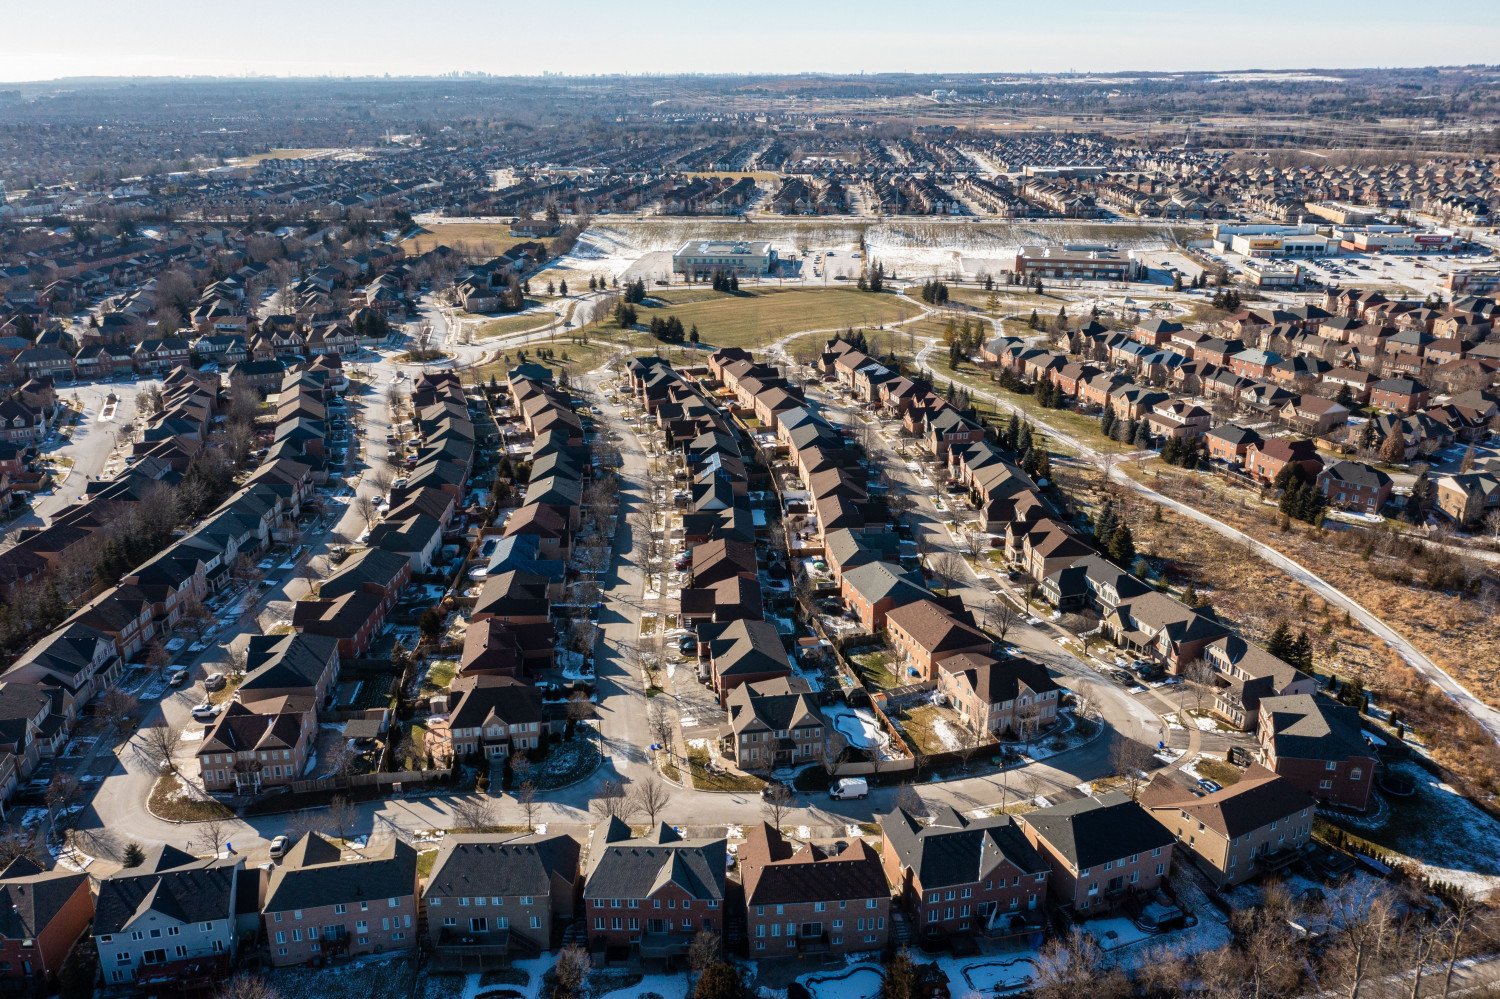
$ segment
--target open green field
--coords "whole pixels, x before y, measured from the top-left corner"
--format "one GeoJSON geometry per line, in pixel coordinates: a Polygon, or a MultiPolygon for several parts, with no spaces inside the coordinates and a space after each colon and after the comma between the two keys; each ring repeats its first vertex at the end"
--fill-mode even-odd
{"type": "Polygon", "coordinates": [[[653,317],[675,316],[689,329],[697,325],[703,342],[716,346],[760,347],[789,334],[805,330],[880,326],[919,315],[919,307],[892,294],[872,294],[844,288],[823,289],[758,289],[731,294],[697,290],[663,292],[649,297],[638,310],[638,322],[647,326],[653,317]]]}
{"type": "Polygon", "coordinates": [[[402,242],[402,248],[410,255],[420,255],[439,245],[445,245],[455,250],[476,256],[493,257],[519,243],[528,241],[526,237],[512,235],[509,226],[503,223],[457,222],[432,222],[423,226],[424,231],[402,242]]]}

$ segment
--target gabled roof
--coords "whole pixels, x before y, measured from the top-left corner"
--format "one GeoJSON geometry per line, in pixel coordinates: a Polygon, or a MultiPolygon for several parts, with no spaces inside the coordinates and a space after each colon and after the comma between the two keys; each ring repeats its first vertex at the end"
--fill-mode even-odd
{"type": "Polygon", "coordinates": [[[590,862],[584,894],[584,899],[644,899],[673,884],[693,899],[722,901],[725,892],[726,844],[724,839],[685,839],[665,824],[638,838],[631,839],[629,829],[617,818],[595,827],[589,850],[590,862]]]}
{"type": "Polygon", "coordinates": [[[145,862],[138,867],[123,869],[100,880],[93,928],[96,934],[114,934],[126,930],[140,917],[153,911],[182,924],[233,919],[233,894],[241,859],[196,859],[171,846],[158,845],[147,849],[145,862]]]}
{"type": "Polygon", "coordinates": [[[1160,821],[1165,825],[1174,814],[1185,812],[1192,818],[1232,840],[1311,809],[1316,805],[1311,796],[1291,781],[1258,764],[1252,764],[1237,783],[1199,798],[1167,774],[1158,774],[1141,794],[1141,804],[1152,814],[1166,813],[1160,821]]]}
{"type": "Polygon", "coordinates": [[[1098,866],[1106,862],[1171,846],[1175,838],[1139,805],[1121,792],[1111,792],[1095,797],[1086,797],[1019,816],[1019,821],[1028,826],[1078,871],[1098,866]]]}
{"type": "Polygon", "coordinates": [[[449,834],[444,836],[423,896],[489,896],[493,897],[544,896],[552,892],[552,878],[559,877],[571,882],[578,879],[581,850],[579,842],[571,836],[560,834],[512,837],[490,834],[460,835],[449,834]]]}
{"type": "Polygon", "coordinates": [[[970,820],[947,806],[939,806],[930,824],[925,825],[909,812],[900,808],[877,819],[890,848],[894,850],[902,866],[910,869],[924,890],[982,882],[996,871],[1009,866],[1024,875],[1040,874],[1050,870],[1041,855],[1029,844],[1011,816],[1005,815],[970,820]]]}
{"type": "Polygon", "coordinates": [[[861,838],[855,838],[841,851],[835,854],[809,843],[797,850],[775,829],[764,822],[747,831],[745,841],[738,854],[747,905],[786,904],[805,902],[847,901],[889,898],[889,888],[877,852],[861,838]]]}
{"type": "Polygon", "coordinates": [[[364,900],[378,901],[415,895],[416,890],[417,855],[414,848],[398,838],[391,838],[384,847],[347,860],[342,859],[340,848],[319,833],[309,832],[301,839],[272,871],[263,912],[283,912],[364,900]]]}
{"type": "Polygon", "coordinates": [[[89,875],[60,869],[44,870],[27,856],[17,856],[0,874],[0,940],[35,940],[63,909],[81,886],[87,891],[89,875]]]}

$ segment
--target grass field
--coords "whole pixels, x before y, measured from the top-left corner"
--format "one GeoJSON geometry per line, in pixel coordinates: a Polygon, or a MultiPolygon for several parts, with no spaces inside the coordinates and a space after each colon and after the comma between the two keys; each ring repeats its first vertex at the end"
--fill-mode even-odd
{"type": "Polygon", "coordinates": [[[759,289],[731,295],[695,289],[681,292],[666,292],[649,297],[638,313],[638,321],[644,326],[654,317],[676,316],[687,328],[697,325],[703,342],[715,346],[761,347],[788,334],[804,330],[879,326],[920,314],[916,306],[893,295],[863,293],[853,289],[759,289]]]}
{"type": "Polygon", "coordinates": [[[549,312],[508,316],[484,321],[475,331],[474,336],[477,341],[542,329],[558,319],[555,314],[549,312]]]}
{"type": "Polygon", "coordinates": [[[433,222],[424,226],[425,231],[404,241],[401,246],[409,254],[422,254],[439,245],[446,245],[453,249],[488,257],[496,256],[512,246],[527,241],[526,237],[512,235],[508,225],[501,223],[461,222],[433,222]]]}

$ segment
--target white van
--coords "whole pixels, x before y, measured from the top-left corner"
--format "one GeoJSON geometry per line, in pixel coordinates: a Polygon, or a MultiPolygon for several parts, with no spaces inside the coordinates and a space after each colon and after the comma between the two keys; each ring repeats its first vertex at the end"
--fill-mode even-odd
{"type": "Polygon", "coordinates": [[[869,790],[868,781],[864,778],[842,778],[834,784],[830,790],[830,796],[835,799],[843,800],[862,799],[868,796],[869,790]]]}

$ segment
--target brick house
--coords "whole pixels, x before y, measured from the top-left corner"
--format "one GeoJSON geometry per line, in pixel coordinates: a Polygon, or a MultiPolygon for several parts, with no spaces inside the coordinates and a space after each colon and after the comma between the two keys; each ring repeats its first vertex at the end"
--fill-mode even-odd
{"type": "Polygon", "coordinates": [[[317,585],[315,593],[293,604],[292,626],[303,633],[331,636],[338,639],[340,657],[361,657],[382,630],[389,612],[410,578],[411,560],[400,554],[368,548],[355,553],[330,576],[317,585]]]}
{"type": "Polygon", "coordinates": [[[535,956],[553,948],[554,929],[577,914],[582,887],[579,841],[563,833],[507,837],[493,834],[445,835],[422,894],[427,908],[427,934],[436,961],[465,966],[501,961],[514,954],[535,956]]]}
{"type": "Polygon", "coordinates": [[[461,760],[478,755],[488,760],[504,760],[514,753],[534,750],[541,745],[545,725],[541,696],[531,685],[511,676],[480,674],[472,674],[454,679],[446,698],[435,698],[434,709],[445,708],[454,757],[461,760]]]}
{"type": "Polygon", "coordinates": [[[1195,795],[1184,779],[1165,773],[1158,774],[1141,794],[1140,802],[1147,812],[1173,835],[1179,848],[1187,852],[1221,890],[1264,872],[1278,870],[1292,862],[1310,838],[1316,802],[1294,783],[1255,763],[1235,785],[1205,795],[1195,795]]]}
{"type": "Polygon", "coordinates": [[[205,790],[214,793],[258,794],[267,788],[287,785],[301,778],[315,739],[316,717],[312,710],[283,710],[270,713],[260,713],[238,702],[231,702],[206,731],[195,753],[205,790]]]}
{"type": "Polygon", "coordinates": [[[1173,836],[1127,795],[1117,791],[1091,797],[1086,797],[1019,816],[1017,820],[1026,838],[1051,868],[1050,891],[1057,903],[1083,917],[1116,908],[1128,895],[1154,891],[1166,877],[1172,863],[1173,836]]]}
{"type": "Polygon", "coordinates": [[[1353,709],[1318,694],[1297,694],[1264,698],[1260,702],[1259,743],[1266,766],[1322,802],[1359,811],[1367,810],[1378,760],[1365,739],[1358,714],[1353,709]]]}
{"type": "Polygon", "coordinates": [[[86,931],[94,913],[94,902],[88,875],[60,869],[44,870],[27,856],[18,856],[0,874],[0,992],[32,983],[45,987],[53,983],[72,949],[86,931]]]}
{"type": "Polygon", "coordinates": [[[924,599],[892,609],[885,620],[887,637],[899,660],[910,664],[924,680],[933,680],[935,665],[948,657],[964,653],[990,653],[993,648],[993,640],[973,625],[971,616],[967,610],[953,610],[931,599],[924,599]]]}
{"type": "Polygon", "coordinates": [[[748,830],[738,854],[752,957],[835,955],[885,950],[889,932],[891,896],[879,855],[864,839],[856,837],[838,853],[810,843],[797,848],[769,824],[762,823],[748,830]]]}
{"type": "Polygon", "coordinates": [[[1422,409],[1428,402],[1429,390],[1419,382],[1409,378],[1394,378],[1380,381],[1371,386],[1370,405],[1393,413],[1410,414],[1422,409]]]}
{"type": "Polygon", "coordinates": [[[1257,446],[1263,443],[1261,436],[1253,429],[1229,423],[1214,429],[1205,434],[1205,441],[1210,459],[1220,461],[1233,466],[1242,464],[1252,446],[1257,446]]]}
{"type": "Polygon", "coordinates": [[[1044,667],[1030,659],[1016,655],[999,658],[986,654],[963,653],[943,659],[938,665],[935,678],[939,689],[949,700],[962,722],[971,729],[983,733],[1014,734],[1022,738],[1028,738],[1056,723],[1061,690],[1044,667]]]}
{"type": "Polygon", "coordinates": [[[694,936],[702,931],[723,935],[727,847],[725,839],[685,839],[664,823],[642,836],[633,838],[628,826],[617,817],[595,827],[588,852],[589,860],[583,896],[583,912],[589,949],[597,955],[637,956],[647,962],[673,967],[687,955],[694,936]]]}
{"type": "Polygon", "coordinates": [[[721,707],[727,706],[730,693],[739,685],[785,677],[791,673],[791,664],[779,633],[773,624],[763,621],[737,620],[724,625],[721,631],[707,639],[709,663],[713,686],[718,695],[721,707]]]}
{"type": "Polygon", "coordinates": [[[811,762],[821,762],[826,754],[827,726],[806,681],[796,677],[780,677],[763,681],[739,684],[730,691],[727,701],[729,753],[740,768],[749,771],[764,771],[811,762]]]}
{"type": "Polygon", "coordinates": [[[1392,479],[1382,471],[1360,462],[1341,460],[1323,468],[1317,479],[1317,486],[1330,505],[1343,509],[1354,510],[1376,515],[1390,499],[1393,487],[1392,479]]]}
{"type": "Polygon", "coordinates": [[[406,950],[417,945],[417,856],[414,847],[393,836],[384,847],[344,860],[340,846],[319,833],[306,833],[271,872],[262,913],[263,927],[273,967],[303,964],[317,959],[406,950]]]}
{"type": "Polygon", "coordinates": [[[946,805],[936,805],[932,821],[926,824],[902,808],[877,818],[883,834],[881,857],[888,881],[924,936],[982,931],[1017,932],[1039,931],[1051,870],[1046,859],[1027,838],[1015,818],[1006,815],[969,819],[946,805]]]}
{"type": "Polygon", "coordinates": [[[1323,463],[1312,440],[1299,439],[1274,438],[1249,447],[1246,454],[1245,470],[1248,475],[1266,485],[1274,484],[1283,469],[1293,465],[1302,468],[1307,481],[1314,481],[1322,468],[1323,463]]]}

